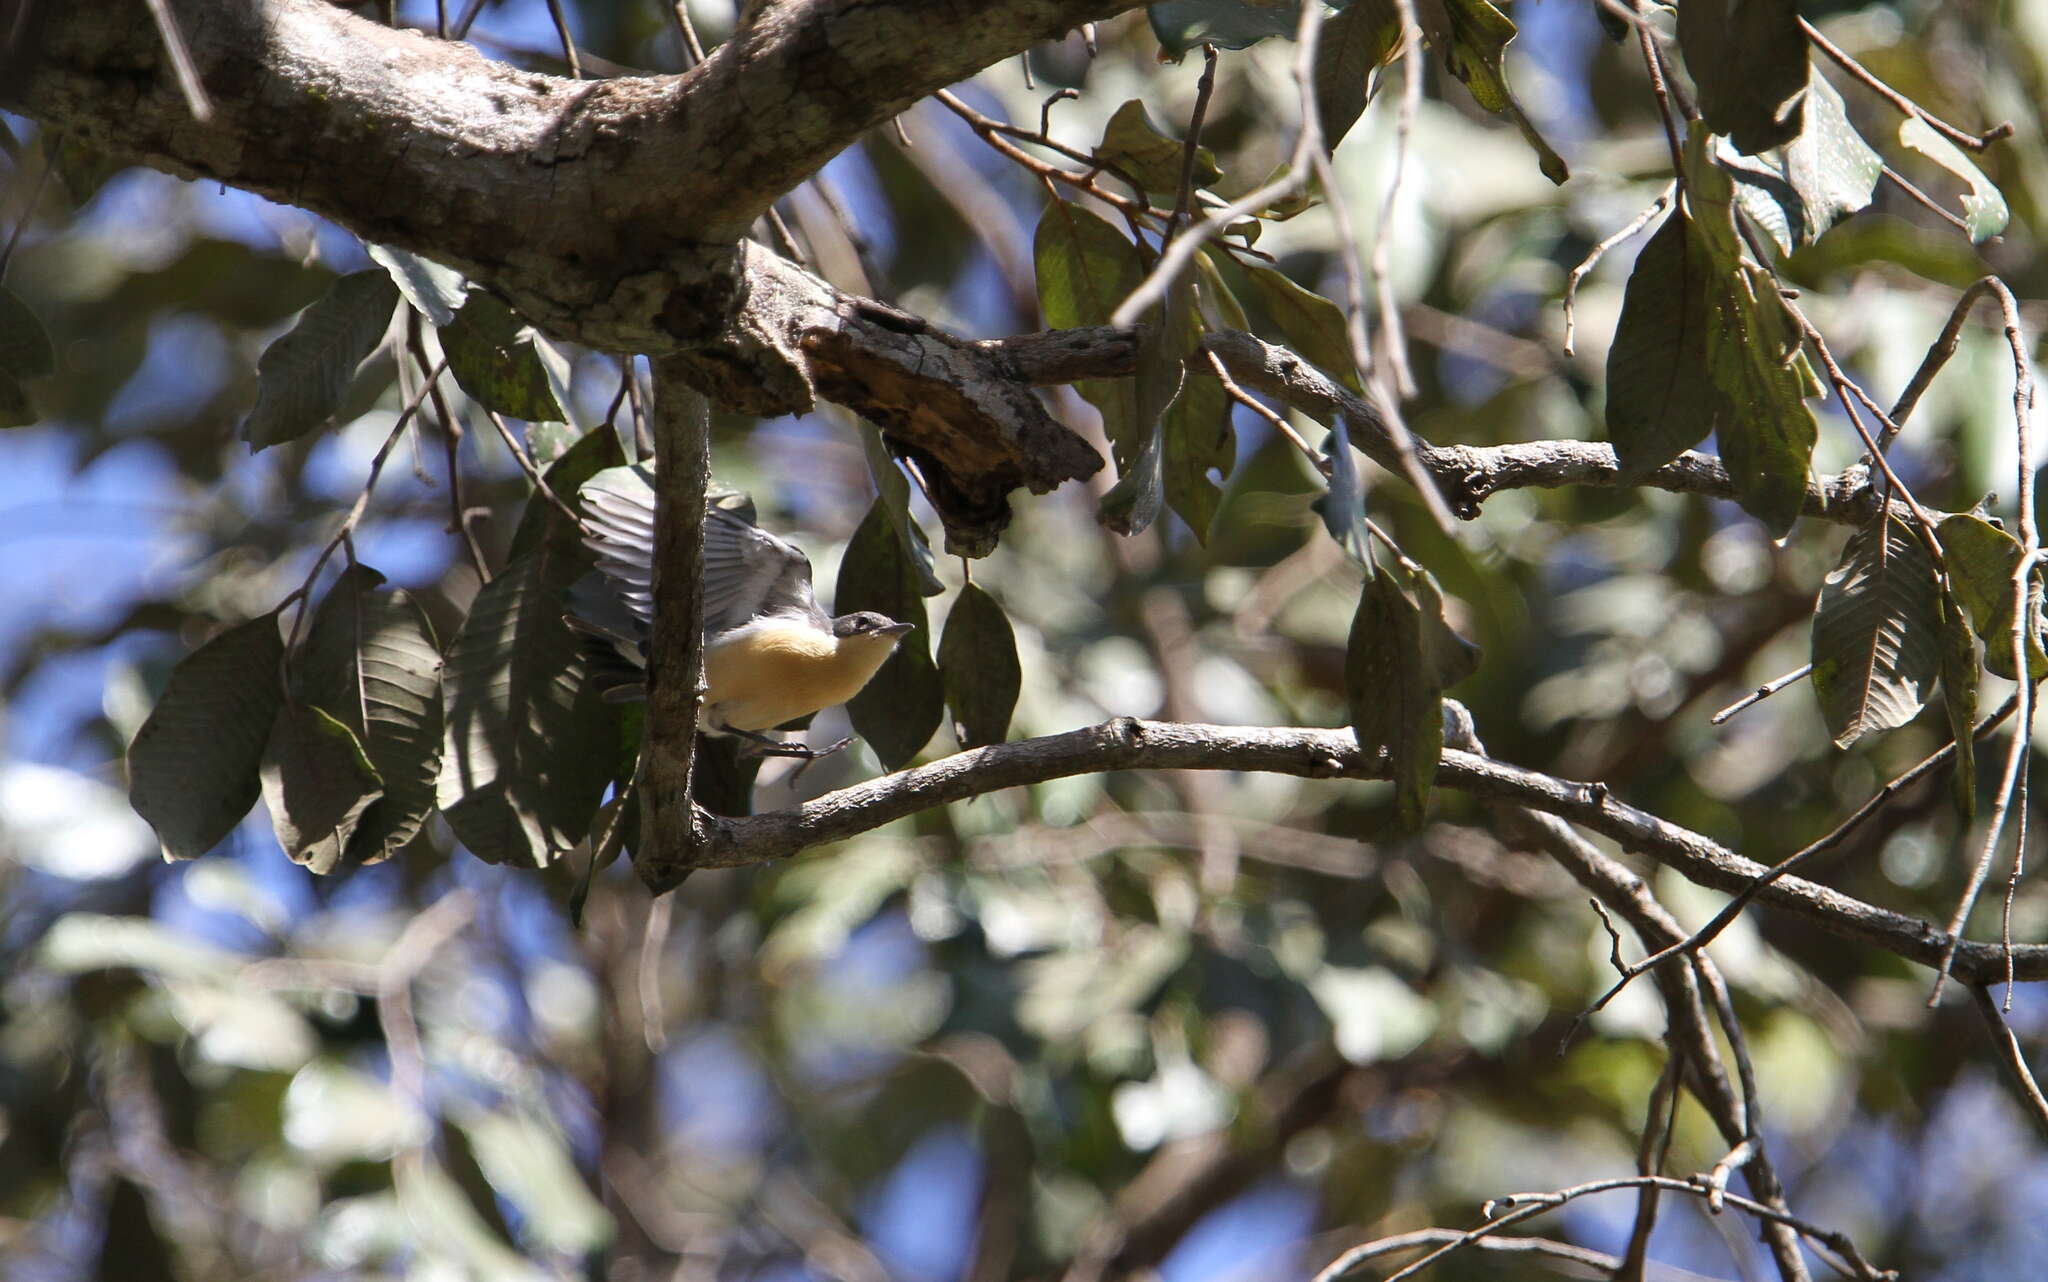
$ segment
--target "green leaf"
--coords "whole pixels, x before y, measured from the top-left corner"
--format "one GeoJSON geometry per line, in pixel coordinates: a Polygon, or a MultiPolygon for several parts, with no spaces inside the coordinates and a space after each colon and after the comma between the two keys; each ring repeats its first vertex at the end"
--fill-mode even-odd
{"type": "Polygon", "coordinates": [[[279,667],[285,650],[274,611],[221,633],[175,666],[165,690],[129,748],[130,803],[155,830],[166,858],[189,859],[203,855],[227,836],[255,804],[259,794],[259,767],[283,698],[279,667]]]}
{"type": "Polygon", "coordinates": [[[43,378],[55,374],[56,366],[54,347],[41,321],[29,306],[10,290],[0,285],[0,373],[19,379],[43,378]]]}
{"type": "Polygon", "coordinates": [[[1249,331],[1250,325],[1243,307],[1221,274],[1218,258],[1210,247],[1206,247],[1196,258],[1198,285],[1196,297],[1203,330],[1230,329],[1249,331]]]}
{"type": "Polygon", "coordinates": [[[375,592],[381,574],[357,564],[331,588],[314,615],[305,642],[291,664],[293,696],[337,718],[354,735],[382,783],[384,796],[362,815],[341,856],[348,865],[374,863],[394,855],[415,836],[435,806],[443,728],[440,688],[442,657],[425,613],[406,591],[375,592]]]}
{"type": "Polygon", "coordinates": [[[1703,142],[1693,148],[1688,207],[1673,211],[1641,253],[1625,291],[1622,315],[1609,355],[1606,424],[1626,478],[1640,478],[1714,432],[1741,504],[1777,538],[1788,532],[1802,508],[1817,426],[1804,398],[1811,392],[1811,375],[1798,351],[1800,341],[1770,273],[1743,258],[1733,222],[1731,179],[1705,159],[1703,142]]]}
{"type": "Polygon", "coordinates": [[[1976,775],[1974,749],[1974,730],[1978,706],[1980,671],[1976,643],[1966,616],[1953,593],[1945,588],[1940,593],[1943,645],[1941,675],[1944,706],[1956,747],[1955,763],[1952,777],[1954,801],[1965,823],[1974,816],[1976,803],[1976,775]]]}
{"type": "Polygon", "coordinates": [[[1341,12],[1328,19],[1320,34],[1313,71],[1314,91],[1326,146],[1333,151],[1362,113],[1372,93],[1371,78],[1377,69],[1390,63],[1400,50],[1400,12],[1392,0],[1354,0],[1341,12]]]}
{"type": "Polygon", "coordinates": [[[998,602],[979,585],[965,583],[947,618],[938,650],[938,665],[957,738],[964,749],[1005,741],[1021,685],[1021,672],[1012,625],[998,602]]]}
{"type": "MultiPolygon", "coordinates": [[[[2013,578],[2024,552],[2017,539],[2001,528],[1975,514],[1963,513],[1944,517],[1936,527],[1953,593],[1973,622],[1975,633],[1985,643],[1984,662],[1990,672],[2010,680],[2015,678],[2012,644],[2016,610],[2013,578]]],[[[2041,620],[2036,618],[2027,638],[2027,664],[2031,677],[2048,676],[2048,651],[2044,651],[2041,620]]]]}
{"type": "Polygon", "coordinates": [[[1539,168],[1553,183],[1561,185],[1569,179],[1568,166],[1534,127],[1507,84],[1503,65],[1505,49],[1518,33],[1515,24],[1486,0],[1416,0],[1416,14],[1425,37],[1453,76],[1465,84],[1477,103],[1491,113],[1512,119],[1539,160],[1539,168]]]}
{"type": "Polygon", "coordinates": [[[588,562],[545,543],[539,550],[511,563],[478,594],[447,655],[441,684],[446,729],[436,797],[456,835],[481,859],[540,867],[584,838],[614,769],[619,738],[616,709],[604,703],[584,676],[582,646],[563,618],[562,592],[588,562]]]}
{"type": "Polygon", "coordinates": [[[1790,254],[1814,241],[1842,218],[1868,207],[1883,166],[1882,157],[1864,141],[1847,119],[1841,97],[1816,70],[1812,72],[1806,104],[1804,127],[1799,136],[1781,150],[1745,157],[1726,138],[1717,142],[1717,159],[1736,181],[1736,197],[1744,211],[1769,235],[1783,253],[1790,254]]]}
{"type": "Polygon", "coordinates": [[[1140,342],[1135,379],[1137,421],[1144,440],[1137,459],[1118,458],[1122,472],[1116,485],[1104,496],[1100,506],[1101,518],[1111,529],[1121,534],[1136,534],[1149,527],[1161,511],[1164,495],[1165,416],[1178,400],[1187,381],[1184,361],[1200,338],[1194,314],[1192,273],[1184,272],[1169,284],[1162,304],[1152,312],[1140,342]]]}
{"type": "Polygon", "coordinates": [[[1707,332],[1713,312],[1712,265],[1707,254],[1693,243],[1683,211],[1674,209],[1640,251],[1625,288],[1621,313],[1607,361],[1606,431],[1616,450],[1624,483],[1633,483],[1702,441],[1719,426],[1726,405],[1713,391],[1707,375],[1707,332]]]}
{"type": "MultiPolygon", "coordinates": [[[[1143,281],[1144,269],[1134,244],[1105,220],[1069,201],[1053,200],[1044,211],[1034,237],[1034,259],[1042,315],[1048,327],[1058,329],[1107,324],[1116,307],[1143,281]]],[[[1098,409],[1120,468],[1127,467],[1143,448],[1134,379],[1089,380],[1074,384],[1077,391],[1098,409]]]]}
{"type": "Polygon", "coordinates": [[[1932,160],[1968,185],[1971,190],[1961,198],[1966,226],[1973,243],[1981,242],[2003,231],[2010,219],[2009,206],[1999,189],[1964,152],[1918,117],[1910,115],[1900,124],[1899,137],[1902,144],[1932,160]]]}
{"type": "Polygon", "coordinates": [[[466,284],[461,274],[440,264],[394,247],[371,243],[367,248],[369,256],[385,269],[408,303],[437,327],[444,327],[452,323],[458,311],[464,306],[466,284]]]}
{"type": "Polygon", "coordinates": [[[871,476],[907,559],[917,577],[920,593],[927,597],[940,594],[945,589],[935,573],[935,559],[926,536],[910,512],[910,483],[888,448],[879,430],[864,418],[859,423],[864,452],[871,476]]]}
{"type": "Polygon", "coordinates": [[[1678,6],[1677,32],[1681,53],[1698,89],[1700,109],[1709,131],[1729,136],[1739,151],[1751,155],[1789,142],[1801,133],[1809,75],[1807,42],[1800,26],[1795,0],[1686,0],[1678,6]]]}
{"type": "Polygon", "coordinates": [[[895,770],[915,759],[937,729],[944,714],[944,688],[931,656],[926,611],[915,572],[889,522],[883,503],[876,501],[847,545],[841,564],[834,597],[835,609],[843,614],[871,609],[915,625],[872,679],[847,705],[852,724],[887,769],[895,770]]]}
{"type": "Polygon", "coordinates": [[[440,338],[450,371],[464,391],[480,405],[508,416],[529,421],[560,420],[566,418],[551,389],[548,374],[536,350],[534,332],[516,313],[492,295],[474,291],[450,324],[440,329],[440,338]]]}
{"type": "Polygon", "coordinates": [[[1442,752],[1442,696],[1445,688],[1476,670],[1477,651],[1456,634],[1443,619],[1441,597],[1427,573],[1371,565],[1347,641],[1345,681],[1350,720],[1362,748],[1384,746],[1388,751],[1400,823],[1408,829],[1419,826],[1442,752]]]}
{"type": "Polygon", "coordinates": [[[1826,725],[1838,746],[1845,748],[1867,734],[1904,725],[1920,713],[1943,662],[1943,625],[1939,587],[1931,560],[1908,519],[1896,511],[1851,535],[1838,566],[1826,576],[1815,615],[1812,638],[1813,683],[1826,725]]]}
{"type": "Polygon", "coordinates": [[[363,813],[384,795],[381,780],[351,728],[321,709],[309,704],[288,701],[279,712],[261,763],[261,788],[279,843],[293,860],[323,874],[335,871],[363,813]]]}
{"type": "Polygon", "coordinates": [[[1350,347],[1344,313],[1336,303],[1301,286],[1275,268],[1251,267],[1246,271],[1255,300],[1292,349],[1358,395],[1363,389],[1350,347]]]}
{"type": "MultiPolygon", "coordinates": [[[[1098,159],[1115,166],[1151,192],[1173,194],[1179,191],[1184,160],[1185,142],[1169,137],[1152,123],[1141,100],[1133,99],[1124,103],[1112,116],[1094,153],[1098,159]]],[[[1195,189],[1211,187],[1223,177],[1209,148],[1197,146],[1192,177],[1195,189]]]]}
{"type": "Polygon", "coordinates": [[[371,269],[337,278],[326,295],[301,312],[290,330],[267,348],[258,361],[258,395],[256,405],[240,425],[239,434],[255,451],[293,440],[321,426],[338,411],[360,365],[377,347],[388,328],[400,294],[382,269],[371,269]]]}
{"type": "MultiPolygon", "coordinates": [[[[624,465],[624,454],[616,433],[599,427],[583,435],[542,474],[546,486],[572,510],[576,510],[582,485],[603,470],[624,465]]],[[[567,549],[581,546],[580,530],[547,496],[537,492],[530,495],[512,540],[507,560],[517,560],[547,544],[567,549]]]]}
{"type": "Polygon", "coordinates": [[[1208,477],[1212,468],[1227,479],[1235,465],[1236,439],[1233,423],[1234,404],[1217,379],[1191,376],[1183,392],[1167,414],[1163,424],[1163,481],[1166,504],[1185,521],[1200,543],[1207,544],[1209,531],[1221,503],[1221,487],[1208,477]]]}
{"type": "Polygon", "coordinates": [[[1202,44],[1211,44],[1223,49],[1241,49],[1273,36],[1293,37],[1299,27],[1300,11],[1297,0],[1160,0],[1148,6],[1148,17],[1157,40],[1175,61],[1202,44]]]}

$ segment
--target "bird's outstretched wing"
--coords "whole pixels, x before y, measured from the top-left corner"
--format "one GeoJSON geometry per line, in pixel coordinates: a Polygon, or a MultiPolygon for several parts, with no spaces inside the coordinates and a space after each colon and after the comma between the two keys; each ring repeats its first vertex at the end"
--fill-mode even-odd
{"type": "MultiPolygon", "coordinates": [[[[809,561],[798,548],[753,524],[754,506],[744,495],[726,491],[707,496],[704,533],[704,629],[710,638],[766,615],[803,615],[824,628],[830,624],[814,598],[809,561]]],[[[655,498],[649,470],[643,465],[607,469],[588,480],[579,492],[589,525],[586,541],[597,561],[597,572],[618,603],[638,622],[642,639],[653,617],[652,585],[655,498]]],[[[592,611],[584,615],[588,622],[617,625],[616,611],[592,611]]],[[[616,634],[616,625],[601,630],[616,634]]]]}

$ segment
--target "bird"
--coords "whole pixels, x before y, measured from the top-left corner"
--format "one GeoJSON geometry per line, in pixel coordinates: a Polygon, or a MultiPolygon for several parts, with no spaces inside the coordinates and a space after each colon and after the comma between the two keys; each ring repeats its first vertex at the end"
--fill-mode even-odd
{"type": "MultiPolygon", "coordinates": [[[[850,738],[823,749],[773,738],[764,732],[851,699],[870,681],[913,625],[871,610],[828,616],[817,601],[809,559],[800,548],[760,527],[752,501],[736,491],[707,494],[703,543],[704,684],[698,730],[745,740],[757,754],[815,759],[845,748],[850,738]]],[[[584,540],[597,565],[567,592],[570,627],[600,644],[592,676],[606,701],[625,702],[644,699],[647,647],[652,629],[655,497],[646,464],[604,469],[578,489],[585,516],[584,540]]]]}

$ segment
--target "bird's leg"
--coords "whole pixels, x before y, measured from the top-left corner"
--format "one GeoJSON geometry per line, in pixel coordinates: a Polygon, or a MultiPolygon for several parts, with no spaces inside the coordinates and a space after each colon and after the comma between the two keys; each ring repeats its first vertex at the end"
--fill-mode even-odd
{"type": "Polygon", "coordinates": [[[780,740],[755,732],[728,727],[722,732],[748,741],[745,750],[749,755],[798,758],[807,763],[840,752],[853,741],[850,737],[824,748],[814,748],[805,743],[780,740]]]}

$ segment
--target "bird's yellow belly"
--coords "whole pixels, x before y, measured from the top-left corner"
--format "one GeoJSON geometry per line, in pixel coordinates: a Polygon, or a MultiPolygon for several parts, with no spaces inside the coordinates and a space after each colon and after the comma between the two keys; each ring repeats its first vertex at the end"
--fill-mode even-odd
{"type": "Polygon", "coordinates": [[[832,637],[811,629],[774,627],[750,629],[707,650],[705,712],[708,723],[745,731],[763,731],[847,700],[863,686],[874,669],[866,664],[850,666],[832,637]]]}

